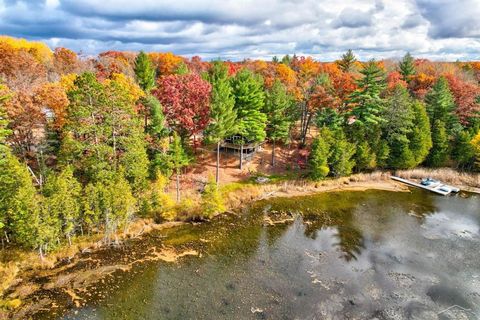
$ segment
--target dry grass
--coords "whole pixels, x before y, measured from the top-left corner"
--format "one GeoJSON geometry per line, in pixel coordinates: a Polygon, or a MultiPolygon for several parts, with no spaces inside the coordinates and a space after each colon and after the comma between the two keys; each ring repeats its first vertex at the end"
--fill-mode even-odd
{"type": "Polygon", "coordinates": [[[448,168],[431,169],[421,168],[417,168],[415,169],[399,171],[395,173],[400,177],[407,179],[419,179],[429,177],[448,183],[466,187],[480,188],[480,174],[469,173],[459,172],[455,170],[448,168]]]}

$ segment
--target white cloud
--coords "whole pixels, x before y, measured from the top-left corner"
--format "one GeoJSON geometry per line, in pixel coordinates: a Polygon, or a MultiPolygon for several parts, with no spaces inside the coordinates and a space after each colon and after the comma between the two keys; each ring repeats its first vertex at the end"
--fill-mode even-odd
{"type": "Polygon", "coordinates": [[[129,0],[55,0],[33,1],[0,0],[0,33],[46,41],[52,46],[65,46],[88,53],[96,53],[106,50],[125,50],[170,51],[187,56],[198,55],[208,58],[224,57],[233,59],[254,58],[268,58],[289,53],[307,54],[323,60],[332,60],[351,47],[362,59],[398,57],[409,51],[418,56],[440,59],[480,59],[480,0],[441,0],[437,1],[421,0],[342,0],[333,2],[325,0],[202,0],[180,0],[174,1],[138,0],[133,3],[129,0]]]}

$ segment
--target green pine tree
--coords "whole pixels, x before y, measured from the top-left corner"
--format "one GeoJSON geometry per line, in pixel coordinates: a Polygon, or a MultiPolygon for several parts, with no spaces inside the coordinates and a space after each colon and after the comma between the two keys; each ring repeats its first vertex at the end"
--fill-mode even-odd
{"type": "Polygon", "coordinates": [[[211,109],[210,113],[211,121],[204,133],[207,142],[216,144],[217,153],[216,174],[216,182],[218,185],[219,179],[220,153],[220,144],[225,138],[235,133],[237,116],[235,108],[235,98],[233,94],[233,90],[230,82],[226,65],[220,61],[214,61],[210,70],[207,76],[207,80],[211,83],[212,87],[210,107],[211,109]]]}
{"type": "Polygon", "coordinates": [[[448,136],[446,128],[445,123],[440,120],[435,120],[432,127],[432,147],[428,156],[426,162],[429,166],[436,167],[440,167],[444,165],[448,159],[449,151],[448,136]]]}
{"type": "Polygon", "coordinates": [[[344,55],[343,53],[341,60],[337,61],[337,63],[340,69],[344,72],[353,72],[355,69],[355,64],[357,60],[352,50],[350,48],[344,55]]]}
{"type": "Polygon", "coordinates": [[[260,76],[254,75],[251,71],[244,69],[237,73],[236,77],[232,81],[233,92],[235,97],[235,110],[237,114],[237,133],[241,135],[246,141],[243,142],[251,141],[260,142],[264,140],[266,136],[265,130],[267,119],[266,115],[262,112],[264,105],[265,96],[263,89],[263,82],[260,76]]]}
{"type": "Polygon", "coordinates": [[[332,175],[336,177],[347,176],[351,174],[353,169],[355,165],[355,161],[353,158],[355,154],[355,145],[349,142],[348,141],[342,129],[338,129],[333,131],[332,138],[330,145],[331,151],[330,156],[328,162],[330,167],[330,171],[332,175]]]}
{"type": "Polygon", "coordinates": [[[386,166],[395,169],[406,169],[415,166],[415,159],[412,151],[410,148],[410,143],[409,136],[413,129],[414,113],[413,104],[406,89],[401,86],[396,86],[382,114],[384,121],[382,128],[385,142],[388,146],[389,156],[386,162],[386,166]]]}
{"type": "Polygon", "coordinates": [[[293,98],[289,95],[285,86],[278,80],[276,80],[269,91],[267,91],[265,101],[264,112],[267,116],[267,125],[266,129],[267,137],[273,142],[272,151],[272,156],[271,163],[273,167],[275,164],[275,148],[277,142],[287,142],[292,124],[292,119],[289,113],[293,100],[293,98]]]}
{"type": "Polygon", "coordinates": [[[38,233],[40,225],[40,215],[39,198],[32,182],[32,178],[25,165],[21,163],[8,149],[2,153],[2,158],[0,162],[0,220],[12,240],[19,245],[28,248],[38,248],[39,244],[38,233]]]}
{"type": "Polygon", "coordinates": [[[104,240],[109,243],[116,235],[117,231],[121,230],[125,231],[133,215],[136,211],[136,199],[133,197],[129,183],[125,178],[121,168],[117,171],[109,171],[105,170],[99,173],[98,177],[95,182],[89,183],[85,188],[83,218],[89,230],[103,230],[104,234],[104,240]]]}
{"type": "Polygon", "coordinates": [[[330,156],[330,146],[326,138],[320,134],[319,136],[315,138],[313,143],[311,152],[309,158],[310,177],[315,180],[320,180],[325,178],[328,174],[330,170],[328,164],[328,160],[330,156]]]}
{"type": "Polygon", "coordinates": [[[475,151],[471,141],[473,139],[473,135],[467,130],[463,130],[456,135],[453,142],[452,153],[452,158],[456,163],[457,168],[464,170],[473,170],[475,163],[475,151]]]}
{"type": "Polygon", "coordinates": [[[432,140],[431,135],[430,122],[426,110],[425,105],[417,100],[413,102],[412,107],[414,115],[413,118],[413,123],[411,132],[407,136],[410,142],[410,148],[413,154],[414,160],[414,166],[417,166],[425,161],[426,157],[427,157],[432,146],[432,140]]]}
{"type": "Polygon", "coordinates": [[[435,83],[432,88],[427,94],[425,98],[427,112],[432,126],[437,119],[443,122],[447,131],[447,135],[449,136],[459,131],[459,122],[454,112],[455,106],[454,99],[449,87],[447,79],[442,76],[435,83]]]}
{"type": "Polygon", "coordinates": [[[151,91],[155,86],[155,78],[156,74],[155,69],[152,64],[148,55],[141,51],[136,58],[135,63],[134,70],[139,86],[147,93],[151,91]]]}
{"type": "Polygon", "coordinates": [[[416,74],[415,64],[414,63],[414,59],[408,51],[403,58],[399,63],[399,70],[403,80],[407,82],[410,82],[412,76],[416,74]]]}
{"type": "Polygon", "coordinates": [[[61,231],[62,234],[68,241],[71,245],[71,239],[80,223],[81,203],[81,194],[82,188],[80,183],[74,178],[72,168],[68,166],[57,175],[52,174],[47,180],[42,190],[45,197],[43,204],[43,215],[50,217],[51,224],[55,225],[56,235],[61,231]]]}
{"type": "Polygon", "coordinates": [[[358,89],[350,95],[348,102],[352,109],[347,115],[355,121],[347,127],[347,132],[351,141],[357,144],[355,159],[357,170],[372,169],[377,165],[377,159],[383,161],[388,151],[383,144],[380,143],[381,133],[381,127],[384,121],[381,115],[385,106],[385,100],[380,96],[385,87],[385,76],[383,71],[374,60],[370,60],[360,72],[364,76],[357,81],[358,89]]]}

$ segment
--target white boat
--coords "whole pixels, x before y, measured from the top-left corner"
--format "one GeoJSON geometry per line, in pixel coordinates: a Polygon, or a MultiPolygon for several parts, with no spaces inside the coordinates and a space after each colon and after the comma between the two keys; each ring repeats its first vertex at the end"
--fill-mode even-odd
{"type": "Polygon", "coordinates": [[[430,178],[426,178],[422,180],[420,184],[409,180],[394,176],[391,176],[392,179],[406,184],[424,189],[439,194],[443,195],[447,195],[451,193],[456,193],[460,191],[460,189],[456,187],[444,184],[437,180],[430,178]]]}

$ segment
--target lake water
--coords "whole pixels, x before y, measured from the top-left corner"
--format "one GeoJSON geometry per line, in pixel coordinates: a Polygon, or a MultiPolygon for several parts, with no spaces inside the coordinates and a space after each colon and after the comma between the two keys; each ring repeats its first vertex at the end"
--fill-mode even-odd
{"type": "Polygon", "coordinates": [[[364,192],[336,192],[304,197],[270,199],[258,202],[246,208],[237,216],[220,217],[211,222],[155,232],[122,248],[96,255],[104,261],[128,261],[155,247],[195,248],[201,255],[182,257],[178,263],[155,261],[137,263],[127,272],[117,271],[89,292],[77,292],[82,299],[82,306],[77,308],[60,293],[50,292],[58,307],[39,312],[33,317],[40,319],[289,319],[480,319],[480,197],[475,195],[437,196],[420,190],[404,193],[371,190],[364,192]],[[295,218],[292,223],[271,226],[264,225],[264,215],[290,212],[295,218]]]}

